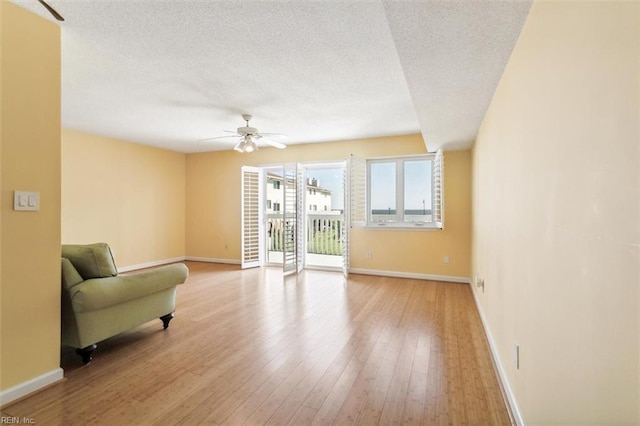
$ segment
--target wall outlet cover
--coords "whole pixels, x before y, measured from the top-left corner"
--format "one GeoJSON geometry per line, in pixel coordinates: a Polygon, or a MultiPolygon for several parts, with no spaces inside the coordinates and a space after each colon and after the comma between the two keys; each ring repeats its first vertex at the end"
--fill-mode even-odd
{"type": "Polygon", "coordinates": [[[39,211],[40,207],[40,193],[38,192],[18,191],[14,191],[14,211],[39,211]]]}

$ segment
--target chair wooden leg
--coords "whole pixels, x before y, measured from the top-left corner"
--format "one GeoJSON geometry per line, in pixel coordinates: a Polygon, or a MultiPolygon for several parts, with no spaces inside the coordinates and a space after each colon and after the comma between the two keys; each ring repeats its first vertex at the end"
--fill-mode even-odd
{"type": "Polygon", "coordinates": [[[90,362],[93,358],[92,359],[93,352],[97,349],[97,345],[93,344],[81,349],[76,349],[76,353],[82,357],[82,361],[84,365],[90,362]]]}
{"type": "Polygon", "coordinates": [[[166,329],[169,327],[169,323],[174,317],[174,313],[170,313],[166,315],[165,315],[159,318],[162,320],[164,329],[166,329]]]}

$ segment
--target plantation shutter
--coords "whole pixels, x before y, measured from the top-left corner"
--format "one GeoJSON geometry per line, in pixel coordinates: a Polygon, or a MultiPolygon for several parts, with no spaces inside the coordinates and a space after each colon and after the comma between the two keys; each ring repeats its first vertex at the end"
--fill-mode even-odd
{"type": "Polygon", "coordinates": [[[343,191],[345,199],[344,204],[344,209],[341,224],[340,222],[342,237],[341,243],[343,264],[342,267],[343,275],[347,278],[349,274],[350,260],[349,244],[350,246],[350,227],[349,222],[350,206],[350,195],[349,160],[343,170],[343,191]]]}
{"type": "Polygon", "coordinates": [[[347,217],[349,218],[349,227],[362,226],[366,226],[366,160],[352,154],[348,159],[347,164],[347,176],[348,184],[345,193],[347,199],[345,203],[346,208],[348,204],[349,214],[347,217]]]}
{"type": "Polygon", "coordinates": [[[444,229],[444,162],[442,149],[438,149],[435,155],[433,162],[433,221],[437,228],[444,229]]]}
{"type": "Polygon", "coordinates": [[[283,170],[283,182],[284,186],[283,195],[283,220],[284,224],[283,241],[283,270],[285,274],[296,272],[298,263],[298,237],[297,233],[298,219],[297,167],[294,162],[293,164],[285,164],[283,170]]]}
{"type": "Polygon", "coordinates": [[[304,266],[305,252],[305,243],[306,235],[305,218],[306,214],[305,203],[306,189],[304,168],[299,162],[296,165],[297,190],[296,199],[296,220],[297,231],[296,234],[296,272],[301,272],[304,266]]]}
{"type": "Polygon", "coordinates": [[[356,226],[366,226],[366,160],[351,154],[346,162],[346,166],[344,170],[344,197],[345,197],[342,227],[343,236],[342,241],[343,273],[345,277],[348,277],[350,265],[350,259],[351,227],[356,226]]]}
{"type": "Polygon", "coordinates": [[[261,186],[261,172],[259,168],[243,166],[241,171],[242,175],[241,184],[242,189],[241,200],[242,223],[241,234],[241,251],[242,255],[241,264],[242,269],[260,266],[261,262],[260,250],[261,246],[262,238],[261,226],[262,214],[260,190],[261,186]]]}

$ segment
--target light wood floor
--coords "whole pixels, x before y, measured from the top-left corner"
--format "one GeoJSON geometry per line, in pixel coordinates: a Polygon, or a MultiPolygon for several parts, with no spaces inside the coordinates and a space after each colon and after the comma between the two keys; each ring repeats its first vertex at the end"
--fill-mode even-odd
{"type": "Polygon", "coordinates": [[[164,332],[159,319],[99,344],[93,362],[84,367],[72,350],[61,351],[66,380],[2,409],[5,415],[32,418],[40,425],[102,424],[106,425],[289,424],[363,424],[496,425],[511,424],[493,368],[482,326],[468,285],[395,278],[352,275],[347,282],[339,272],[307,271],[284,279],[277,268],[239,270],[237,266],[188,262],[191,274],[186,284],[179,287],[176,317],[164,332]]]}

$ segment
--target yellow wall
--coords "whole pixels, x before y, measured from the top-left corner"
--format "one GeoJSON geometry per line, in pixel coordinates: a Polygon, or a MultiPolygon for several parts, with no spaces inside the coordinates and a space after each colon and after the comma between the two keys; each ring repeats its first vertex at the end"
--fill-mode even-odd
{"type": "Polygon", "coordinates": [[[160,149],[65,129],[62,134],[62,243],[88,243],[102,241],[109,244],[113,251],[116,263],[119,268],[184,257],[185,251],[185,154],[160,149]]]}
{"type": "Polygon", "coordinates": [[[475,289],[508,380],[527,424],[639,424],[639,382],[640,188],[639,75],[640,5],[636,2],[552,2],[535,2],[484,119],[473,151],[473,272],[485,278],[485,292],[475,289]],[[517,370],[512,361],[513,341],[520,343],[521,367],[517,370]]]}
{"type": "MultiPolygon", "coordinates": [[[[284,150],[266,148],[250,155],[229,151],[222,151],[187,155],[187,217],[186,224],[187,256],[236,261],[240,260],[240,192],[241,165],[270,165],[296,161],[301,162],[344,160],[351,154],[366,158],[427,153],[421,135],[410,135],[317,144],[293,145],[284,150]]],[[[471,207],[470,156],[469,151],[445,153],[445,201],[446,229],[442,231],[401,231],[353,229],[351,268],[383,271],[445,275],[455,277],[469,277],[470,265],[470,211],[471,207]],[[366,250],[372,250],[373,259],[365,259],[366,250]],[[442,260],[445,255],[450,256],[450,264],[443,264],[442,260]]]]}
{"type": "Polygon", "coordinates": [[[60,27],[3,0],[0,4],[1,109],[2,113],[1,142],[1,186],[0,209],[1,214],[0,347],[0,391],[59,369],[60,264],[60,27]],[[38,191],[41,197],[41,207],[39,212],[13,212],[13,190],[38,191]]]}

